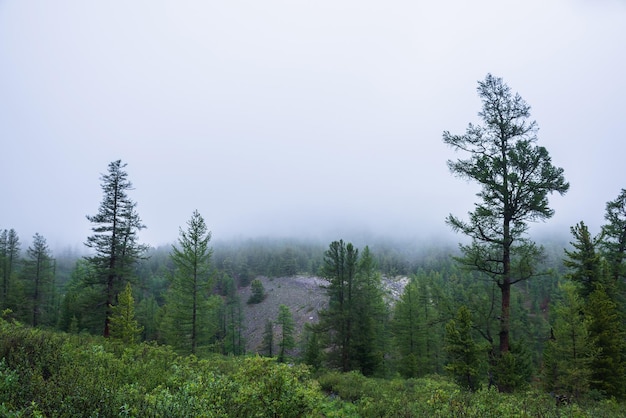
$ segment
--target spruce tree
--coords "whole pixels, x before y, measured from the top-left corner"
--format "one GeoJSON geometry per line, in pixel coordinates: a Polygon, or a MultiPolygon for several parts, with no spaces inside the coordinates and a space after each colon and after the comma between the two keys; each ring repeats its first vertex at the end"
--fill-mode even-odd
{"type": "Polygon", "coordinates": [[[149,247],[138,243],[138,232],[145,228],[136,210],[136,204],[128,195],[128,191],[133,189],[132,185],[125,170],[126,165],[118,160],[109,164],[107,174],[101,175],[101,185],[103,192],[103,198],[97,214],[86,218],[93,224],[92,229],[94,234],[88,237],[85,245],[96,253],[86,258],[93,266],[97,272],[97,281],[86,284],[98,287],[98,291],[102,292],[102,300],[99,305],[105,307],[103,336],[108,337],[110,333],[110,326],[111,308],[115,303],[115,297],[120,291],[123,283],[132,279],[133,273],[132,269],[137,261],[143,257],[149,247]]]}

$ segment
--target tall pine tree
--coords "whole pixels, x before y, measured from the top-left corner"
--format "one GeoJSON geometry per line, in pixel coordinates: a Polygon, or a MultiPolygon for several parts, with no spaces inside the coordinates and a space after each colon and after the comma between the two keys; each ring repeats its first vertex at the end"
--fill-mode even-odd
{"type": "MultiPolygon", "coordinates": [[[[542,251],[527,236],[528,222],[549,219],[555,211],[548,206],[548,195],[554,192],[565,194],[570,186],[563,177],[563,169],[553,166],[547,149],[537,145],[537,123],[530,120],[530,106],[517,94],[513,94],[508,86],[501,79],[488,74],[484,80],[478,83],[478,92],[483,105],[479,115],[483,121],[483,125],[469,125],[464,135],[454,135],[446,131],[443,135],[443,141],[455,150],[465,152],[469,158],[448,162],[449,170],[459,177],[474,181],[482,188],[477,195],[480,199],[467,222],[451,214],[446,220],[453,230],[462,233],[471,239],[471,243],[460,245],[463,255],[459,259],[464,265],[483,274],[498,285],[500,292],[500,308],[499,351],[500,357],[510,349],[510,320],[511,286],[536,275],[535,268],[542,251]]],[[[499,385],[500,390],[510,390],[504,385],[499,385]]]]}

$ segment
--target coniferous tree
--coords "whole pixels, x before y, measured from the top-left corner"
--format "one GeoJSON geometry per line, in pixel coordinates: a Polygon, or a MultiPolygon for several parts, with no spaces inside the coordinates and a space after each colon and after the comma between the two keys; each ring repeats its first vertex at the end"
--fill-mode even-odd
{"type": "Polygon", "coordinates": [[[355,361],[361,373],[367,376],[372,375],[381,368],[382,364],[384,342],[386,338],[385,327],[388,317],[388,310],[384,298],[380,272],[368,246],[363,249],[359,259],[356,285],[354,295],[355,332],[354,341],[355,361]]]}
{"type": "Polygon", "coordinates": [[[570,270],[565,277],[573,281],[580,285],[581,296],[586,300],[593,291],[596,283],[600,280],[601,256],[596,249],[602,237],[592,237],[586,225],[582,221],[570,229],[575,240],[570,243],[574,249],[570,250],[564,249],[567,258],[563,260],[563,265],[570,270]]]}
{"type": "Polygon", "coordinates": [[[84,259],[79,259],[75,264],[69,281],[65,286],[65,294],[61,302],[59,321],[58,327],[62,330],[68,332],[72,332],[72,327],[75,327],[75,331],[87,331],[94,334],[101,331],[105,313],[104,309],[95,309],[102,299],[102,292],[95,286],[90,284],[98,282],[98,273],[92,263],[84,259]]]}
{"type": "Polygon", "coordinates": [[[20,251],[21,246],[17,232],[13,229],[7,230],[5,229],[0,232],[0,271],[2,283],[1,296],[2,308],[15,308],[12,298],[11,290],[16,277],[20,251]]]}
{"type": "MultiPolygon", "coordinates": [[[[443,141],[454,149],[468,153],[470,158],[447,162],[452,174],[477,182],[482,188],[477,195],[480,199],[474,211],[469,213],[469,222],[452,215],[447,218],[447,223],[456,231],[463,233],[473,241],[469,244],[460,246],[463,254],[459,259],[464,265],[485,275],[496,283],[501,293],[500,306],[499,355],[509,351],[511,285],[533,277],[542,250],[526,237],[529,222],[551,218],[554,212],[548,205],[548,194],[556,192],[562,195],[570,188],[563,176],[563,169],[553,166],[547,150],[535,144],[537,128],[535,121],[529,121],[531,107],[517,94],[513,94],[508,86],[501,79],[488,74],[484,81],[478,83],[478,92],[483,104],[480,116],[484,122],[483,126],[470,124],[464,135],[453,135],[446,131],[443,135],[443,141]]],[[[500,386],[501,391],[508,389],[500,386]]]]}
{"type": "Polygon", "coordinates": [[[261,350],[269,357],[273,357],[274,351],[274,335],[273,322],[269,319],[267,319],[265,325],[263,337],[261,350]]]}
{"type": "Polygon", "coordinates": [[[588,392],[592,375],[591,363],[597,352],[589,331],[589,321],[583,314],[584,303],[578,294],[578,290],[572,282],[560,284],[562,300],[555,305],[554,312],[554,320],[550,338],[544,351],[543,378],[543,384],[547,391],[562,395],[572,396],[578,398],[588,392]]]}
{"type": "Polygon", "coordinates": [[[626,335],[615,298],[614,284],[610,282],[608,267],[607,267],[605,280],[596,283],[594,291],[590,294],[584,308],[585,315],[589,321],[589,333],[598,352],[591,362],[592,376],[591,387],[606,395],[620,399],[624,398],[626,391],[624,384],[624,378],[626,374],[626,335]]]}
{"type": "Polygon", "coordinates": [[[621,287],[624,283],[620,283],[620,279],[623,279],[626,275],[626,265],[624,261],[626,258],[626,189],[622,189],[618,197],[614,200],[607,203],[606,206],[605,219],[607,222],[602,229],[603,233],[602,246],[610,267],[612,276],[615,282],[621,287]]]}
{"type": "Polygon", "coordinates": [[[447,219],[453,229],[464,233],[473,239],[472,245],[461,246],[465,256],[461,261],[493,278],[502,290],[502,308],[501,351],[506,351],[508,334],[507,323],[510,284],[528,278],[532,261],[538,254],[537,248],[524,238],[528,221],[550,218],[554,212],[547,205],[547,194],[556,191],[563,194],[568,187],[562,176],[562,169],[554,168],[545,149],[534,145],[536,141],[536,123],[527,121],[530,108],[519,95],[513,95],[508,87],[500,79],[489,74],[483,82],[479,82],[478,90],[483,102],[483,109],[479,114],[485,123],[483,127],[470,124],[465,135],[453,135],[444,131],[444,142],[458,150],[468,152],[471,156],[468,160],[448,161],[449,168],[455,175],[477,181],[483,188],[478,195],[483,200],[470,215],[470,222],[465,222],[451,215],[447,219]],[[515,271],[515,261],[520,261],[518,267],[520,271],[515,271]]]}
{"type": "Polygon", "coordinates": [[[421,375],[418,360],[421,353],[420,346],[423,339],[423,333],[427,331],[420,315],[420,311],[418,305],[418,284],[416,278],[412,278],[404,288],[403,292],[394,307],[392,327],[394,342],[400,357],[400,370],[404,377],[409,378],[417,377],[421,375]]]}
{"type": "Polygon", "coordinates": [[[355,369],[354,354],[354,332],[355,320],[354,299],[358,262],[358,250],[350,243],[346,244],[342,240],[332,242],[325,254],[321,275],[328,283],[326,290],[329,297],[328,308],[320,312],[320,322],[317,329],[323,333],[326,339],[326,345],[329,349],[327,354],[330,363],[342,371],[349,371],[355,369]]]}
{"type": "Polygon", "coordinates": [[[243,335],[244,327],[244,317],[240,298],[236,294],[234,295],[228,296],[222,306],[224,312],[223,312],[226,330],[223,345],[224,346],[223,353],[228,354],[241,355],[245,353],[245,343],[243,335]]]}
{"type": "Polygon", "coordinates": [[[85,245],[94,250],[95,254],[85,258],[94,266],[97,272],[97,281],[88,285],[98,286],[103,295],[99,305],[103,307],[105,311],[104,329],[103,334],[107,338],[110,334],[110,324],[111,308],[115,303],[115,297],[121,290],[122,283],[133,278],[132,268],[135,264],[144,254],[148,247],[138,243],[137,232],[145,228],[136,210],[136,204],[128,195],[128,191],[132,190],[132,184],[128,179],[128,175],[124,169],[127,165],[118,160],[109,164],[107,174],[101,175],[101,184],[104,195],[97,214],[86,218],[94,225],[91,230],[95,233],[88,237],[85,245]]]}
{"type": "Polygon", "coordinates": [[[211,269],[211,261],[212,249],[208,247],[211,235],[202,217],[196,209],[188,222],[186,231],[180,230],[178,242],[178,247],[172,245],[171,259],[174,265],[174,269],[171,279],[170,287],[166,295],[165,325],[166,341],[181,352],[195,354],[206,349],[217,328],[215,315],[219,302],[219,296],[212,297],[213,281],[211,269]]]}
{"type": "Polygon", "coordinates": [[[312,367],[316,370],[320,368],[322,364],[322,348],[318,336],[317,332],[307,323],[304,328],[303,335],[303,341],[304,345],[303,352],[303,359],[304,363],[312,367]]]}
{"type": "Polygon", "coordinates": [[[118,294],[117,306],[111,307],[112,315],[110,321],[110,337],[119,340],[126,344],[133,344],[138,341],[143,331],[143,327],[139,325],[135,317],[135,307],[131,284],[128,282],[122,293],[118,294]]]}
{"type": "Polygon", "coordinates": [[[566,277],[579,284],[579,291],[584,303],[584,314],[589,323],[589,333],[597,352],[591,364],[592,372],[590,387],[610,396],[621,397],[625,395],[623,388],[623,377],[626,370],[626,351],[624,323],[619,305],[618,283],[613,280],[614,271],[609,260],[603,257],[598,251],[602,237],[592,238],[585,224],[581,222],[571,229],[575,240],[571,243],[575,250],[565,250],[566,258],[563,263],[569,270],[566,277]]]}
{"type": "Polygon", "coordinates": [[[159,317],[161,310],[156,298],[154,294],[150,294],[149,296],[142,299],[137,303],[136,314],[137,320],[143,330],[142,339],[146,341],[154,341],[159,340],[159,317]]]}
{"type": "Polygon", "coordinates": [[[43,315],[49,310],[54,290],[54,262],[50,250],[44,237],[37,233],[33,236],[33,242],[26,252],[27,258],[24,263],[23,275],[27,283],[27,299],[29,300],[30,312],[30,324],[35,327],[41,324],[43,315]]]}
{"type": "Polygon", "coordinates": [[[280,304],[278,316],[276,323],[281,327],[281,336],[278,343],[279,347],[278,360],[280,362],[285,362],[287,351],[295,347],[294,332],[294,328],[295,326],[292,314],[289,308],[286,305],[280,304]]]}
{"type": "Polygon", "coordinates": [[[430,284],[430,280],[424,272],[420,272],[412,277],[395,304],[393,318],[391,325],[394,345],[399,357],[400,372],[406,377],[420,377],[430,373],[440,372],[443,360],[441,355],[443,339],[441,322],[435,300],[441,296],[436,296],[430,284]]]}
{"type": "Polygon", "coordinates": [[[254,279],[251,283],[251,294],[246,304],[257,304],[263,301],[266,296],[265,289],[262,283],[259,279],[254,279]]]}
{"type": "Polygon", "coordinates": [[[458,311],[456,317],[448,322],[445,327],[446,332],[445,337],[445,349],[448,359],[445,369],[452,375],[459,385],[473,391],[479,388],[479,374],[481,367],[480,354],[481,356],[481,348],[474,340],[472,333],[473,325],[470,312],[465,306],[461,306],[458,311]]]}

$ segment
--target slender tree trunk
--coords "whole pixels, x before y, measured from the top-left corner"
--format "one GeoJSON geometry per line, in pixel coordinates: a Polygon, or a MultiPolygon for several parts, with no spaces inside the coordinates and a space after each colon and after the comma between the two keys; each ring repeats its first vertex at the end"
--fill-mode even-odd
{"type": "Polygon", "coordinates": [[[509,351],[510,346],[509,341],[510,317],[510,305],[511,283],[511,250],[512,240],[510,234],[510,225],[508,219],[505,219],[504,226],[504,235],[503,239],[504,243],[503,250],[503,282],[499,285],[501,290],[501,314],[500,321],[499,344],[499,350],[501,355],[509,351]]]}

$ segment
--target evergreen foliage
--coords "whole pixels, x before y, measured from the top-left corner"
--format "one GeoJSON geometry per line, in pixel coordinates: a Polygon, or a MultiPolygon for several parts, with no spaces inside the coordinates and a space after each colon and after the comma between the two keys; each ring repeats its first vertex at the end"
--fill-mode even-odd
{"type": "Polygon", "coordinates": [[[596,283],[595,289],[589,296],[584,309],[585,315],[589,321],[589,333],[598,351],[591,361],[592,376],[591,387],[606,395],[623,399],[626,394],[624,379],[626,375],[626,335],[614,294],[609,287],[611,283],[596,283]]]}
{"type": "Polygon", "coordinates": [[[143,331],[143,327],[139,325],[135,317],[135,307],[131,284],[128,282],[123,292],[119,293],[117,299],[117,305],[111,308],[112,314],[110,321],[110,334],[111,338],[118,340],[126,344],[133,344],[138,342],[139,338],[143,331]]]}
{"type": "Polygon", "coordinates": [[[602,229],[603,237],[602,244],[604,252],[611,268],[613,280],[619,285],[624,285],[618,282],[626,276],[626,266],[624,262],[626,258],[626,189],[622,189],[619,195],[615,200],[607,202],[606,206],[605,217],[606,223],[602,229]]]}
{"type": "Polygon", "coordinates": [[[554,323],[550,338],[544,351],[543,384],[547,391],[579,399],[589,391],[592,371],[591,363],[597,352],[589,331],[589,321],[583,314],[584,303],[578,294],[578,290],[573,283],[567,282],[560,285],[562,300],[558,302],[554,308],[554,323]]]}
{"type": "Polygon", "coordinates": [[[329,299],[328,308],[320,312],[320,322],[316,328],[324,337],[324,345],[328,348],[327,354],[330,365],[343,371],[358,370],[365,374],[373,374],[381,365],[384,334],[381,327],[387,322],[387,312],[381,287],[380,276],[368,247],[364,249],[362,256],[359,260],[359,251],[350,243],[346,244],[341,240],[332,242],[325,254],[321,275],[328,283],[326,289],[329,299]]]}
{"type": "Polygon", "coordinates": [[[13,289],[18,273],[19,258],[21,245],[17,232],[13,229],[5,229],[0,232],[0,273],[2,282],[2,286],[0,294],[0,302],[3,309],[10,309],[15,310],[17,306],[13,289]]]}
{"type": "Polygon", "coordinates": [[[214,283],[211,268],[211,261],[212,249],[208,247],[211,235],[202,216],[196,209],[187,223],[187,230],[180,229],[178,243],[178,247],[173,246],[170,255],[174,268],[169,289],[166,295],[166,303],[164,323],[164,329],[166,341],[182,353],[197,354],[208,349],[211,339],[217,331],[217,309],[220,302],[218,296],[212,296],[212,292],[214,283]]]}
{"type": "Polygon", "coordinates": [[[285,362],[287,353],[287,351],[295,347],[294,330],[294,323],[292,314],[289,308],[285,305],[281,304],[279,307],[278,317],[275,324],[279,325],[281,330],[280,339],[278,343],[279,348],[278,357],[278,362],[285,362]]]}
{"type": "Polygon", "coordinates": [[[118,160],[110,163],[108,167],[108,173],[101,175],[101,185],[103,192],[103,198],[96,215],[87,216],[88,221],[93,224],[92,229],[93,233],[84,244],[96,253],[85,258],[92,265],[97,273],[96,281],[85,284],[92,286],[96,286],[103,299],[98,305],[105,307],[103,336],[108,337],[110,333],[110,326],[111,308],[115,303],[115,297],[121,290],[122,283],[131,279],[133,275],[132,269],[147,250],[147,246],[138,243],[137,232],[145,228],[136,210],[136,204],[128,195],[128,191],[133,189],[132,185],[125,170],[126,165],[118,160]]]}
{"type": "Polygon", "coordinates": [[[445,327],[446,332],[445,339],[445,350],[448,357],[448,361],[445,368],[454,378],[459,385],[473,391],[479,389],[479,375],[481,368],[481,363],[480,356],[481,348],[474,340],[472,335],[473,331],[473,325],[470,312],[465,306],[461,306],[458,311],[455,319],[450,320],[445,327]]]}
{"type": "Polygon", "coordinates": [[[457,176],[474,181],[480,185],[481,190],[477,195],[480,199],[474,211],[469,213],[469,222],[450,214],[446,221],[453,229],[471,238],[471,243],[460,245],[463,255],[459,261],[473,270],[480,272],[497,284],[501,293],[499,344],[500,356],[509,351],[511,286],[536,275],[536,267],[542,250],[526,237],[528,222],[549,219],[555,211],[548,206],[548,194],[556,192],[562,195],[570,188],[563,176],[563,169],[553,166],[547,150],[537,144],[537,123],[529,120],[531,107],[517,94],[513,94],[503,80],[488,74],[484,81],[478,82],[478,92],[483,104],[479,116],[483,119],[484,125],[469,124],[465,135],[453,135],[446,131],[443,135],[443,141],[454,149],[469,154],[468,158],[448,162],[449,170],[457,176]]]}
{"type": "Polygon", "coordinates": [[[255,278],[251,283],[251,294],[247,302],[249,304],[256,304],[262,302],[266,297],[265,289],[261,281],[255,278]]]}
{"type": "Polygon", "coordinates": [[[329,297],[328,308],[320,313],[319,330],[323,332],[326,339],[326,345],[329,349],[328,354],[330,364],[345,372],[356,368],[354,358],[353,330],[355,319],[355,312],[353,308],[353,294],[356,279],[358,256],[358,250],[350,243],[346,244],[341,240],[331,242],[324,258],[324,264],[321,271],[322,276],[328,283],[326,290],[329,297]]]}
{"type": "Polygon", "coordinates": [[[26,252],[27,257],[24,263],[22,275],[26,283],[26,294],[27,305],[30,309],[29,321],[32,326],[36,327],[42,323],[42,319],[50,325],[54,324],[53,305],[52,305],[55,292],[54,283],[54,261],[50,250],[44,237],[37,233],[33,236],[33,242],[26,252]]]}
{"type": "Polygon", "coordinates": [[[273,320],[267,319],[265,325],[262,342],[261,351],[269,357],[273,357],[274,353],[274,325],[273,320]]]}
{"type": "Polygon", "coordinates": [[[565,249],[564,251],[567,258],[563,260],[563,264],[569,271],[566,276],[568,279],[580,284],[580,290],[582,297],[586,300],[593,291],[598,280],[600,280],[601,256],[596,249],[602,236],[592,237],[585,223],[581,221],[575,226],[570,228],[574,241],[570,242],[572,250],[565,249]]]}

